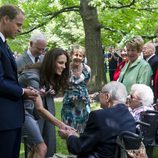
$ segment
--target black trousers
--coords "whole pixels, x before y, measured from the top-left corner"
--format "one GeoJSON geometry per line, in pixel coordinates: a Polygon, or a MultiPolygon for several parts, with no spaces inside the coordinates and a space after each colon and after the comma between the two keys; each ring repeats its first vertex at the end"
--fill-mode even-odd
{"type": "Polygon", "coordinates": [[[21,137],[21,128],[16,129],[3,131],[0,131],[0,158],[19,158],[20,147],[21,137]]]}

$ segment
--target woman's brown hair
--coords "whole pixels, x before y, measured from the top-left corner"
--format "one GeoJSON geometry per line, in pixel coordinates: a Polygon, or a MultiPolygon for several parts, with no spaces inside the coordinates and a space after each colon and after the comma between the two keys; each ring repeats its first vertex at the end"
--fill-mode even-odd
{"type": "Polygon", "coordinates": [[[53,48],[55,49],[50,49],[45,55],[44,59],[41,65],[40,74],[41,86],[45,86],[46,88],[46,90],[50,88],[50,85],[53,86],[54,91],[55,89],[55,93],[56,93],[61,89],[63,93],[64,91],[68,86],[69,72],[69,56],[67,52],[60,48],[53,48]],[[55,73],[56,63],[57,58],[61,55],[63,55],[63,54],[67,57],[67,61],[64,69],[61,75],[59,75],[55,73]]]}

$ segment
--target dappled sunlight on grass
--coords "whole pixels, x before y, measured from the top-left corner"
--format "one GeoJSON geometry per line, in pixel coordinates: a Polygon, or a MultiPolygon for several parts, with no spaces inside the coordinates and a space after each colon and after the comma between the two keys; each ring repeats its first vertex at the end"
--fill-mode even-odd
{"type": "MultiPolygon", "coordinates": [[[[68,154],[68,153],[65,140],[61,139],[58,134],[58,128],[56,128],[57,143],[57,153],[68,154]]],[[[56,112],[56,117],[61,120],[61,113],[62,103],[60,102],[55,102],[56,112]]]]}
{"type": "Polygon", "coordinates": [[[20,158],[24,158],[24,146],[22,142],[21,144],[20,157],[20,158]]]}
{"type": "Polygon", "coordinates": [[[92,102],[94,103],[91,103],[91,111],[97,110],[100,109],[100,103],[96,102],[92,102]]]}

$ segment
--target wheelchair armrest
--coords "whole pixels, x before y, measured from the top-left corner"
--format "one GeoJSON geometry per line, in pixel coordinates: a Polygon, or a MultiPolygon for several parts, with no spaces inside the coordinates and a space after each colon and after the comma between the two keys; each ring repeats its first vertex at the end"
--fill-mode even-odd
{"type": "Polygon", "coordinates": [[[141,136],[137,134],[129,131],[122,131],[119,135],[120,137],[129,136],[137,138],[141,136]]]}
{"type": "Polygon", "coordinates": [[[119,137],[124,143],[125,149],[129,150],[130,148],[130,150],[134,149],[138,149],[140,146],[142,140],[142,136],[132,132],[128,131],[124,131],[120,133],[119,137]]]}
{"type": "Polygon", "coordinates": [[[145,113],[158,114],[158,111],[154,110],[149,110],[145,111],[145,113]]]}
{"type": "Polygon", "coordinates": [[[148,123],[142,121],[138,121],[135,123],[146,127],[150,127],[151,125],[148,123]]]}

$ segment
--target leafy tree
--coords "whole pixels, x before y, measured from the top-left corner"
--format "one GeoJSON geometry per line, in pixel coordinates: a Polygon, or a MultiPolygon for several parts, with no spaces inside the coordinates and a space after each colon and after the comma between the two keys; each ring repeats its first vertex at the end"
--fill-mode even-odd
{"type": "Polygon", "coordinates": [[[28,41],[31,31],[36,29],[40,29],[46,33],[49,42],[48,47],[53,47],[57,46],[62,47],[69,50],[72,44],[77,43],[85,46],[88,60],[88,64],[89,64],[92,70],[92,78],[90,84],[90,91],[99,90],[104,83],[105,82],[103,68],[102,45],[106,47],[111,45],[120,47],[124,46],[125,41],[132,36],[137,35],[141,35],[146,41],[151,40],[155,37],[155,29],[157,21],[158,11],[158,3],[154,0],[138,0],[140,1],[132,0],[65,0],[7,0],[1,0],[1,4],[8,3],[18,4],[24,11],[26,15],[25,23],[23,28],[23,32],[20,36],[10,43],[13,50],[22,53],[27,46],[28,41]]]}

